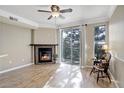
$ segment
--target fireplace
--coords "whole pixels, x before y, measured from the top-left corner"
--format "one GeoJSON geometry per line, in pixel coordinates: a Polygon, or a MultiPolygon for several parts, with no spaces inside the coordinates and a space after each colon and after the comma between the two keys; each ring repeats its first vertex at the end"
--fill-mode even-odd
{"type": "Polygon", "coordinates": [[[33,52],[33,56],[34,62],[35,64],[48,63],[55,63],[54,56],[56,53],[56,48],[57,44],[30,44],[31,47],[32,45],[33,52]]]}
{"type": "Polygon", "coordinates": [[[52,48],[39,48],[38,51],[38,61],[41,62],[52,62],[52,54],[53,56],[52,52],[52,48]]]}

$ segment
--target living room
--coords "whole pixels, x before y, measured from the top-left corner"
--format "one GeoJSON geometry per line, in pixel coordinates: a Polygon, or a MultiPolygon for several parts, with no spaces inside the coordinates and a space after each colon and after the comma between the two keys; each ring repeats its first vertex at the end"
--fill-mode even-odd
{"type": "Polygon", "coordinates": [[[26,88],[32,87],[63,88],[72,88],[76,87],[80,88],[89,87],[89,88],[96,87],[104,88],[117,87],[124,87],[123,78],[124,76],[122,71],[123,69],[123,30],[124,18],[123,20],[124,13],[123,9],[124,9],[123,5],[119,6],[115,5],[71,5],[55,5],[55,7],[59,7],[61,17],[60,18],[55,14],[51,14],[52,9],[51,10],[52,5],[21,5],[23,6],[17,5],[1,5],[0,8],[0,68],[0,87],[9,87],[7,88],[16,87],[26,88]],[[91,77],[89,74],[91,70],[92,65],[92,59],[95,56],[94,51],[94,47],[95,37],[94,32],[98,27],[104,29],[106,33],[101,33],[105,35],[104,41],[112,55],[111,61],[109,67],[110,75],[111,79],[111,83],[106,79],[101,79],[97,84],[96,80],[96,76],[92,74],[91,77]],[[63,9],[67,9],[67,13],[63,13],[63,9]],[[77,54],[73,53],[75,49],[77,54]],[[40,12],[44,10],[47,12],[40,12]],[[69,44],[69,47],[65,46],[69,44]],[[82,78],[85,78],[83,82],[82,78]]]}

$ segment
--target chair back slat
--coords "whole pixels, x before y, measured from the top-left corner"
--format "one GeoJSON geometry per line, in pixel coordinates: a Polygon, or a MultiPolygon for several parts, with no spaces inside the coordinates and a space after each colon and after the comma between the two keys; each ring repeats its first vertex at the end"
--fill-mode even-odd
{"type": "Polygon", "coordinates": [[[106,61],[103,65],[104,71],[106,72],[107,71],[109,67],[109,63],[111,58],[111,54],[108,52],[107,51],[105,59],[106,61]]]}
{"type": "Polygon", "coordinates": [[[109,62],[110,62],[111,56],[112,55],[108,52],[107,54],[106,52],[106,61],[109,62]]]}

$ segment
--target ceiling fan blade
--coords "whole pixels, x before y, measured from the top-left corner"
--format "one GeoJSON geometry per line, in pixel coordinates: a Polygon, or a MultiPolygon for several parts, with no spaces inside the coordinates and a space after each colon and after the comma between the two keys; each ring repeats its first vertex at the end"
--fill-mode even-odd
{"type": "Polygon", "coordinates": [[[60,14],[59,16],[61,19],[65,19],[65,17],[60,14]]]}
{"type": "Polygon", "coordinates": [[[48,19],[49,21],[52,17],[52,15],[48,17],[48,19]]]}
{"type": "Polygon", "coordinates": [[[68,9],[66,9],[60,10],[60,13],[63,13],[72,12],[72,9],[70,8],[68,9]]]}
{"type": "Polygon", "coordinates": [[[51,11],[42,10],[38,10],[38,12],[46,12],[51,13],[51,11]]]}

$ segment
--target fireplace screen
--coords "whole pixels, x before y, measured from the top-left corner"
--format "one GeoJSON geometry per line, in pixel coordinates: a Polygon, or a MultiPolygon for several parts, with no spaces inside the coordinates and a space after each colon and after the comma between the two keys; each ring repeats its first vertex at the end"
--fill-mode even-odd
{"type": "Polygon", "coordinates": [[[39,59],[38,57],[40,63],[41,62],[52,62],[52,48],[39,48],[38,50],[39,54],[38,52],[39,56],[39,59]]]}

